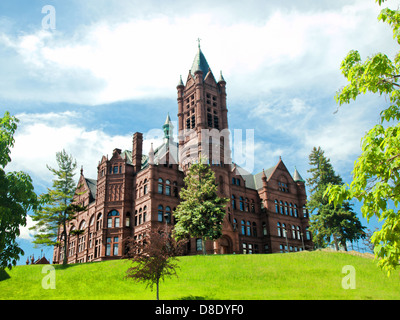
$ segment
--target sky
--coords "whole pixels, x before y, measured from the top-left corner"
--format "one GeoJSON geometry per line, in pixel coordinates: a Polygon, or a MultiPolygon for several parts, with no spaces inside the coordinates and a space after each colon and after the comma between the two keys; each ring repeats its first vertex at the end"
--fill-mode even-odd
{"type": "MultiPolygon", "coordinates": [[[[37,193],[45,192],[51,185],[52,176],[45,164],[56,166],[55,153],[63,149],[74,156],[87,178],[96,178],[97,164],[103,155],[111,155],[114,148],[131,149],[133,132],[144,133],[144,152],[148,151],[151,142],[157,143],[167,113],[177,122],[177,86],[180,75],[185,81],[197,50],[197,39],[201,38],[201,48],[216,79],[221,71],[227,83],[228,120],[230,129],[254,130],[254,162],[251,169],[255,173],[276,165],[280,156],[291,174],[296,167],[304,179],[308,178],[308,156],[314,146],[322,148],[336,170],[346,182],[350,182],[353,165],[361,151],[360,142],[366,131],[378,122],[379,112],[386,103],[385,98],[366,94],[350,104],[339,108],[334,99],[336,92],[347,83],[340,71],[340,63],[350,50],[358,49],[363,59],[382,51],[392,59],[397,51],[390,27],[376,19],[381,9],[373,0],[297,0],[275,1],[258,0],[242,1],[171,1],[93,0],[77,1],[3,0],[0,5],[0,115],[7,110],[20,120],[11,156],[13,161],[5,168],[10,171],[23,170],[31,175],[37,193]]],[[[26,254],[18,263],[24,264],[28,254],[40,255],[40,249],[34,249],[31,243],[33,232],[23,227],[19,240],[26,254]]],[[[52,248],[43,248],[47,258],[52,258],[52,248]]],[[[368,223],[362,218],[362,223],[372,229],[377,222],[368,223]]],[[[398,2],[388,0],[385,5],[393,8],[398,2]]],[[[28,216],[28,228],[33,223],[28,216]]]]}

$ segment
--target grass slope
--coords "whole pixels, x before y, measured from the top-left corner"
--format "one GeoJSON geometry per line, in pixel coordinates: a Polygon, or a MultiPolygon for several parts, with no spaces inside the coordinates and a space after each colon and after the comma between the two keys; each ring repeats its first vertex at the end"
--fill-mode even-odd
{"type": "MultiPolygon", "coordinates": [[[[400,280],[397,272],[388,278],[376,265],[374,260],[341,253],[340,252],[303,252],[284,254],[185,256],[180,258],[179,278],[166,279],[160,286],[160,299],[336,299],[400,299],[400,280]],[[341,269],[346,265],[352,265],[356,271],[356,289],[343,289],[341,284],[344,276],[341,269]]],[[[0,299],[155,299],[155,293],[145,288],[145,284],[138,284],[124,278],[126,269],[132,264],[127,260],[112,261],[71,265],[64,269],[60,266],[56,266],[56,289],[42,289],[42,280],[46,275],[41,272],[43,266],[18,266],[0,275],[0,299]]]]}

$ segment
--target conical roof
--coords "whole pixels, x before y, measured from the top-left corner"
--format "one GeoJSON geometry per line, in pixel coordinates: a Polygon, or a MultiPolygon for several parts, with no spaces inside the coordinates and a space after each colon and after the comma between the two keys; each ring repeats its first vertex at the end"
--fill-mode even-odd
{"type": "Polygon", "coordinates": [[[305,182],[303,178],[301,176],[297,170],[297,169],[296,167],[294,172],[293,179],[296,182],[303,182],[303,183],[305,182]]]}
{"type": "Polygon", "coordinates": [[[198,50],[193,62],[191,70],[191,73],[193,76],[194,77],[195,72],[200,70],[201,71],[203,72],[203,79],[204,79],[208,72],[210,68],[206,59],[204,55],[201,50],[200,45],[198,46],[198,50]]]}

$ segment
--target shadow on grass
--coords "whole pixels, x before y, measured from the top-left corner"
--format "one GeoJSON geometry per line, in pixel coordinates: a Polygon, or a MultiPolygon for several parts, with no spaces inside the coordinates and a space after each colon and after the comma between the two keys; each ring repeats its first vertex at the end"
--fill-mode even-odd
{"type": "Polygon", "coordinates": [[[178,298],[177,300],[211,300],[211,298],[206,296],[207,297],[202,296],[198,296],[188,295],[190,296],[186,296],[178,298]]]}
{"type": "Polygon", "coordinates": [[[9,274],[3,269],[0,269],[0,281],[6,280],[10,278],[9,274]]]}

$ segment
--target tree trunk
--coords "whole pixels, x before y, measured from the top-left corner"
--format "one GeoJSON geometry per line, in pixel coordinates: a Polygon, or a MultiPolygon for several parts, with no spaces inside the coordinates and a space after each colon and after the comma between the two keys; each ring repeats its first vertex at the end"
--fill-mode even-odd
{"type": "Polygon", "coordinates": [[[159,279],[157,279],[156,286],[156,297],[158,301],[159,299],[159,279]]]}
{"type": "Polygon", "coordinates": [[[206,245],[206,242],[204,238],[201,238],[202,242],[202,247],[203,255],[207,255],[206,248],[205,243],[206,245]]]}

